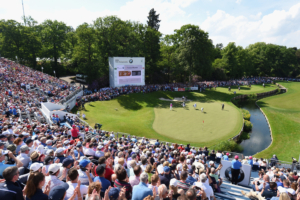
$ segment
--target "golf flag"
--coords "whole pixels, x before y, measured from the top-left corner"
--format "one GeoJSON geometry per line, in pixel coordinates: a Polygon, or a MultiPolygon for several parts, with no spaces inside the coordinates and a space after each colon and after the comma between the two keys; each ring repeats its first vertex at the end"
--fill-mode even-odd
{"type": "Polygon", "coordinates": [[[204,119],[203,122],[204,124],[204,119]]]}

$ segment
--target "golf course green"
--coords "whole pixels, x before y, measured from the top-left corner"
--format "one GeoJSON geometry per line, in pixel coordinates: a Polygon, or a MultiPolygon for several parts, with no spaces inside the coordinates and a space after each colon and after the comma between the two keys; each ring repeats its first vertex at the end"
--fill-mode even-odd
{"type": "Polygon", "coordinates": [[[263,151],[255,155],[255,157],[270,158],[275,154],[276,154],[279,160],[292,161],[292,157],[294,157],[298,160],[299,156],[300,140],[300,82],[278,82],[289,90],[286,93],[262,99],[258,101],[258,104],[262,109],[267,116],[272,130],[273,141],[270,147],[263,151]]]}
{"type": "Polygon", "coordinates": [[[251,89],[246,86],[242,86],[240,91],[235,87],[229,92],[227,87],[218,87],[217,90],[207,90],[203,93],[197,92],[177,92],[161,91],[145,94],[137,93],[126,95],[122,95],[110,101],[97,101],[85,105],[85,110],[80,111],[85,113],[87,122],[92,126],[96,123],[103,124],[102,130],[128,133],[132,135],[143,136],[147,138],[158,139],[166,141],[185,144],[189,143],[194,146],[210,146],[218,144],[220,141],[227,140],[238,134],[242,127],[243,122],[241,110],[231,103],[231,98],[237,95],[260,93],[273,90],[277,88],[276,86],[267,84],[265,88],[259,85],[252,85],[251,89]],[[184,95],[189,100],[184,109],[180,102],[173,101],[173,111],[170,111],[170,101],[159,100],[159,98],[171,99],[180,98],[184,95]],[[191,106],[195,103],[198,105],[196,110],[191,106]],[[223,103],[226,105],[222,112],[221,105],[223,103]],[[203,106],[205,112],[200,112],[203,106]],[[236,90],[236,95],[232,94],[236,90]]]}

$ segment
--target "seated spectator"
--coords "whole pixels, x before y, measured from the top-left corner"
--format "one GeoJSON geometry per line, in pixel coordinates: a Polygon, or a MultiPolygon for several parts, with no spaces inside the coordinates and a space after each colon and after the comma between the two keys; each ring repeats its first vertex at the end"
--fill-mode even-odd
{"type": "Polygon", "coordinates": [[[139,184],[134,186],[133,189],[132,196],[132,200],[139,200],[143,199],[148,196],[148,195],[153,196],[153,194],[152,190],[147,187],[148,180],[148,176],[147,173],[141,173],[140,176],[140,182],[139,184]]]}
{"type": "Polygon", "coordinates": [[[3,177],[5,181],[1,183],[0,184],[0,199],[19,200],[24,200],[22,191],[23,189],[20,182],[18,181],[19,177],[19,173],[18,168],[14,166],[15,167],[6,167],[3,172],[3,177]]]}
{"type": "MultiPolygon", "coordinates": [[[[68,171],[67,180],[70,180],[67,183],[69,186],[68,190],[66,192],[65,199],[67,199],[71,198],[74,193],[76,187],[79,185],[79,188],[81,196],[74,199],[83,199],[83,196],[87,194],[88,188],[89,187],[85,185],[81,185],[81,181],[79,180],[79,176],[78,172],[76,168],[72,168],[68,171]]],[[[91,181],[90,185],[92,183],[91,181]]]]}
{"type": "Polygon", "coordinates": [[[100,196],[101,189],[102,187],[100,182],[94,182],[90,184],[88,188],[88,193],[87,191],[86,199],[89,199],[90,195],[92,195],[92,194],[95,189],[97,196],[101,197],[100,196]]]}
{"type": "Polygon", "coordinates": [[[23,165],[23,163],[18,159],[14,156],[12,152],[8,150],[4,150],[0,149],[0,175],[3,176],[2,174],[5,169],[12,166],[17,166],[17,168],[22,167],[23,165]],[[4,164],[3,162],[5,159],[5,155],[7,155],[10,159],[14,160],[15,164],[4,164]]]}
{"type": "Polygon", "coordinates": [[[100,182],[102,187],[101,190],[101,194],[100,192],[102,199],[104,196],[104,192],[108,189],[111,184],[110,181],[107,180],[104,176],[106,170],[104,169],[106,168],[105,164],[99,164],[96,169],[96,172],[98,176],[94,178],[93,182],[94,181],[95,182],[99,181],[100,182]]]}
{"type": "MultiPolygon", "coordinates": [[[[92,168],[92,162],[91,164],[90,160],[86,159],[82,159],[79,163],[79,165],[80,169],[78,171],[79,175],[79,179],[81,182],[81,184],[85,185],[89,185],[90,182],[91,184],[94,177],[91,172],[92,168]]],[[[66,171],[68,170],[66,169],[65,169],[66,171]]]]}
{"type": "Polygon", "coordinates": [[[123,168],[120,169],[116,171],[117,178],[114,182],[114,187],[119,187],[117,188],[121,189],[125,187],[126,189],[126,195],[125,195],[127,199],[131,199],[132,193],[132,187],[128,182],[128,177],[125,169],[123,168]]]}
{"type": "Polygon", "coordinates": [[[183,171],[180,176],[180,181],[177,182],[177,186],[179,190],[180,189],[184,190],[185,193],[189,188],[191,186],[187,181],[186,183],[187,176],[188,178],[188,173],[185,171],[183,171]]]}
{"type": "Polygon", "coordinates": [[[27,145],[23,145],[22,147],[21,145],[20,152],[21,152],[20,155],[17,156],[17,160],[18,159],[22,162],[24,167],[27,168],[29,164],[30,160],[30,157],[28,156],[29,152],[29,147],[27,145]]]}
{"type": "MultiPolygon", "coordinates": [[[[47,184],[50,180],[50,191],[51,191],[53,187],[64,184],[64,182],[60,180],[57,176],[59,175],[60,169],[60,164],[54,163],[56,164],[51,164],[49,168],[49,176],[46,176],[46,182],[47,184]]],[[[45,186],[47,185],[44,185],[42,189],[45,193],[45,186]]]]}
{"type": "Polygon", "coordinates": [[[48,200],[48,196],[50,191],[50,184],[46,183],[45,182],[45,177],[43,173],[39,172],[32,172],[30,175],[25,188],[24,193],[26,196],[26,200],[48,200]],[[49,184],[45,186],[45,190],[43,193],[42,189],[45,184],[49,184]]]}
{"type": "Polygon", "coordinates": [[[208,199],[209,200],[213,200],[214,198],[214,193],[212,188],[207,182],[207,176],[203,173],[202,173],[199,178],[199,182],[195,182],[194,185],[200,188],[205,192],[206,196],[208,199]]]}
{"type": "Polygon", "coordinates": [[[140,175],[142,172],[142,170],[140,166],[138,165],[134,167],[134,172],[135,176],[131,176],[129,179],[129,183],[130,183],[133,188],[134,186],[139,184],[140,182],[140,175]]]}

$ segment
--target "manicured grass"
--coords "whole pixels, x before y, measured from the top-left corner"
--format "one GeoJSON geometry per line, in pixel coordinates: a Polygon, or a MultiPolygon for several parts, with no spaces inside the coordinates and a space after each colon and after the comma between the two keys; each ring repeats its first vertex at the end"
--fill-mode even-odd
{"type": "Polygon", "coordinates": [[[216,144],[223,140],[231,138],[239,132],[242,126],[242,114],[239,108],[233,105],[230,100],[234,96],[233,91],[238,93],[235,95],[257,93],[274,90],[277,87],[273,85],[267,85],[266,88],[254,85],[251,89],[247,87],[241,87],[241,91],[237,90],[237,87],[233,87],[230,93],[227,88],[219,88],[205,91],[204,93],[194,92],[166,92],[160,91],[147,94],[133,94],[120,96],[110,101],[93,102],[85,105],[87,122],[92,126],[96,123],[102,123],[104,130],[128,133],[132,135],[143,136],[150,138],[160,139],[160,140],[185,144],[190,143],[194,146],[211,146],[216,144]],[[160,97],[172,99],[176,97],[181,97],[184,95],[193,102],[187,103],[187,109],[183,109],[180,102],[173,102],[174,111],[170,111],[169,107],[170,102],[158,100],[160,97]],[[196,101],[198,110],[194,110],[192,106],[196,101]],[[221,103],[225,104],[224,112],[221,109],[221,103]],[[200,108],[204,108],[205,113],[201,113],[200,108]]]}
{"type": "Polygon", "coordinates": [[[280,84],[289,89],[288,90],[287,93],[274,96],[262,99],[263,100],[258,101],[258,105],[262,108],[266,115],[270,123],[273,135],[273,142],[271,146],[267,149],[255,155],[256,157],[271,158],[275,153],[279,159],[279,160],[292,161],[292,157],[299,158],[300,138],[300,82],[280,82],[280,84]]]}

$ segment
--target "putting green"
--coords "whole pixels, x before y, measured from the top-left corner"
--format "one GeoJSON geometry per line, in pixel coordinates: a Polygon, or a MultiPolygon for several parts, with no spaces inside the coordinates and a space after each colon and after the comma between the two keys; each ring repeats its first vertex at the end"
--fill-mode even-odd
{"type": "Polygon", "coordinates": [[[203,103],[194,101],[186,103],[186,108],[180,107],[182,106],[176,107],[171,111],[169,108],[155,108],[155,119],[153,125],[154,130],[160,134],[166,136],[170,136],[174,139],[189,142],[193,141],[199,143],[214,143],[215,139],[219,141],[228,138],[229,135],[235,135],[241,128],[242,121],[242,117],[238,109],[233,106],[226,103],[224,111],[221,108],[221,102],[203,103]],[[192,105],[197,102],[197,109],[195,110],[192,105]],[[201,112],[201,107],[204,107],[204,112],[201,112]]]}
{"type": "Polygon", "coordinates": [[[282,94],[262,99],[258,101],[258,104],[262,109],[267,116],[272,129],[273,137],[273,141],[270,147],[262,152],[255,155],[256,157],[271,158],[275,153],[279,160],[292,161],[291,157],[295,157],[298,161],[299,156],[300,140],[300,82],[280,82],[280,84],[287,88],[289,90],[284,94],[282,94]]]}
{"type": "MultiPolygon", "coordinates": [[[[194,146],[210,146],[219,143],[220,141],[229,139],[238,134],[242,126],[242,114],[240,110],[229,101],[234,97],[233,90],[238,93],[235,95],[244,94],[259,93],[276,89],[276,87],[268,85],[264,88],[258,85],[254,85],[251,89],[247,87],[241,87],[241,91],[237,90],[237,87],[233,87],[230,93],[227,88],[219,88],[205,91],[204,93],[194,92],[167,92],[161,91],[145,94],[138,93],[120,96],[110,101],[99,101],[86,104],[84,112],[86,116],[86,120],[92,127],[96,123],[103,123],[103,130],[128,133],[132,135],[143,136],[147,138],[158,139],[165,141],[188,144],[189,143],[194,146]],[[171,99],[184,96],[193,101],[187,103],[188,110],[181,107],[181,102],[173,102],[174,111],[169,110],[170,102],[159,100],[161,98],[171,99]],[[199,110],[194,110],[192,106],[195,101],[199,110]],[[221,109],[221,103],[225,104],[224,112],[221,109]],[[203,107],[206,113],[201,113],[200,108],[203,107]]],[[[75,108],[72,112],[78,112],[75,108]]]]}

